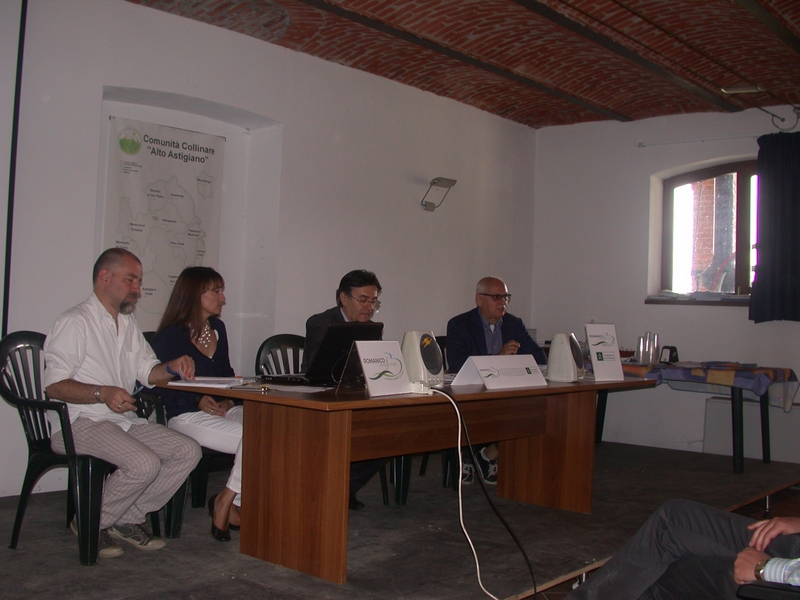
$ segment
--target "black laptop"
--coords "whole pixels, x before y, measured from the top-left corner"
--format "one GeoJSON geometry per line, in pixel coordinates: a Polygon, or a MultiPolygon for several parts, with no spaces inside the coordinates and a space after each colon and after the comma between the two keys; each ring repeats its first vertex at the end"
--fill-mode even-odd
{"type": "Polygon", "coordinates": [[[347,360],[354,341],[373,341],[382,339],[383,323],[375,322],[333,322],[328,327],[321,342],[319,349],[309,364],[305,373],[292,374],[262,375],[259,379],[265,383],[289,385],[334,386],[345,380],[353,380],[361,373],[357,361],[347,360]]]}

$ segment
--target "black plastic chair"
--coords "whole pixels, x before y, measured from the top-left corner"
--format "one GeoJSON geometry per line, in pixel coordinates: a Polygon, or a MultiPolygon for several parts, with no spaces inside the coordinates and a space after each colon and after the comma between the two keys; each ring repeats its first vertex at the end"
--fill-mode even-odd
{"type": "Polygon", "coordinates": [[[797,600],[800,596],[800,587],[794,586],[787,584],[758,581],[740,586],[737,593],[737,597],[749,600],[797,600]]]}
{"type": "Polygon", "coordinates": [[[66,466],[69,470],[66,525],[76,516],[79,545],[80,562],[83,566],[97,564],[100,517],[104,479],[114,467],[110,463],[89,455],[79,455],[75,452],[67,404],[46,400],[42,381],[44,365],[43,356],[44,335],[36,332],[22,331],[9,334],[0,341],[0,364],[3,370],[0,379],[0,395],[17,408],[23,425],[29,449],[28,466],[20,495],[10,548],[16,548],[29,497],[35,484],[44,472],[53,467],[66,466]],[[50,447],[50,427],[46,415],[48,410],[57,411],[67,454],[63,456],[55,453],[50,447]]]}
{"type": "Polygon", "coordinates": [[[300,373],[305,342],[304,336],[292,334],[277,334],[266,339],[261,345],[257,353],[255,365],[255,375],[291,374],[300,373]]]}
{"type": "MultiPolygon", "coordinates": [[[[10,547],[16,549],[29,498],[35,484],[43,473],[54,467],[65,467],[69,468],[66,524],[68,528],[75,516],[78,533],[80,564],[85,565],[97,564],[102,498],[105,478],[115,469],[114,465],[94,456],[76,454],[68,410],[66,403],[47,400],[42,381],[44,365],[43,354],[44,335],[38,332],[20,331],[8,335],[0,341],[0,395],[18,409],[29,448],[28,465],[20,496],[10,547]],[[50,427],[46,415],[49,409],[58,414],[67,455],[55,454],[50,445],[50,427]]],[[[167,510],[168,519],[167,537],[174,537],[171,525],[177,517],[171,505],[167,510]]],[[[160,524],[158,513],[150,513],[154,535],[160,535],[160,524]]],[[[177,533],[181,529],[178,522],[177,533]]]]}

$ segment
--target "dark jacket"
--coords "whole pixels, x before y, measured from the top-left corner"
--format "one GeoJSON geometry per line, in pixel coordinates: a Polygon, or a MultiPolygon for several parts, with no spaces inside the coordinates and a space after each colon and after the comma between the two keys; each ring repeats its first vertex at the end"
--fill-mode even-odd
{"type": "Polygon", "coordinates": [[[326,331],[330,323],[335,322],[345,322],[340,308],[337,306],[320,313],[310,316],[306,323],[306,332],[303,359],[301,371],[306,372],[308,366],[319,349],[326,331]]]}
{"type": "MultiPolygon", "coordinates": [[[[211,327],[218,335],[217,347],[213,357],[209,357],[202,353],[191,341],[188,327],[173,325],[162,330],[154,337],[151,344],[157,356],[161,362],[167,362],[188,354],[195,362],[195,376],[226,377],[231,377],[235,375],[229,360],[228,340],[224,323],[218,319],[211,319],[209,323],[211,327]]],[[[161,388],[158,392],[163,401],[168,419],[186,412],[194,412],[198,410],[197,404],[202,396],[196,393],[161,388]]]]}
{"type": "MultiPolygon", "coordinates": [[[[484,356],[488,354],[483,327],[478,308],[472,310],[454,317],[448,322],[446,346],[447,362],[450,371],[459,371],[469,356],[484,356]]],[[[544,352],[530,336],[522,320],[514,315],[507,313],[502,320],[501,332],[503,344],[513,340],[521,344],[517,354],[532,354],[538,364],[543,365],[548,363],[544,352]]]]}

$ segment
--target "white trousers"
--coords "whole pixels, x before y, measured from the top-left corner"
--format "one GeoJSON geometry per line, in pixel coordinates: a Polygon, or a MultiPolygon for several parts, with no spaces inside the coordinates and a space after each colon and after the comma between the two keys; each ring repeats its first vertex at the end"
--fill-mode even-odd
{"type": "Polygon", "coordinates": [[[211,415],[201,411],[183,413],[170,419],[168,423],[169,427],[194,439],[202,446],[218,451],[235,455],[234,464],[226,486],[237,494],[233,503],[240,507],[241,482],[242,438],[243,406],[235,406],[228,411],[224,417],[217,415],[211,415]]]}

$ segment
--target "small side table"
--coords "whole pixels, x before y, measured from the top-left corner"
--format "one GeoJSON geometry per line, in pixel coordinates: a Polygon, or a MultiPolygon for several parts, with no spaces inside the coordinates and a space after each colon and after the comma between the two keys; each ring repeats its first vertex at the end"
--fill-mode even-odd
{"type": "MultiPolygon", "coordinates": [[[[622,363],[625,375],[657,380],[658,384],[665,383],[675,390],[715,393],[730,393],[732,424],[734,473],[743,473],[743,440],[744,436],[743,417],[743,402],[746,393],[760,402],[762,449],[762,460],[768,464],[771,459],[769,425],[769,403],[780,404],[787,413],[800,386],[795,373],[790,369],[762,367],[737,363],[721,362],[705,362],[649,365],[622,363]]],[[[596,418],[596,443],[601,441],[607,401],[607,391],[600,391],[598,395],[596,418]]]]}

